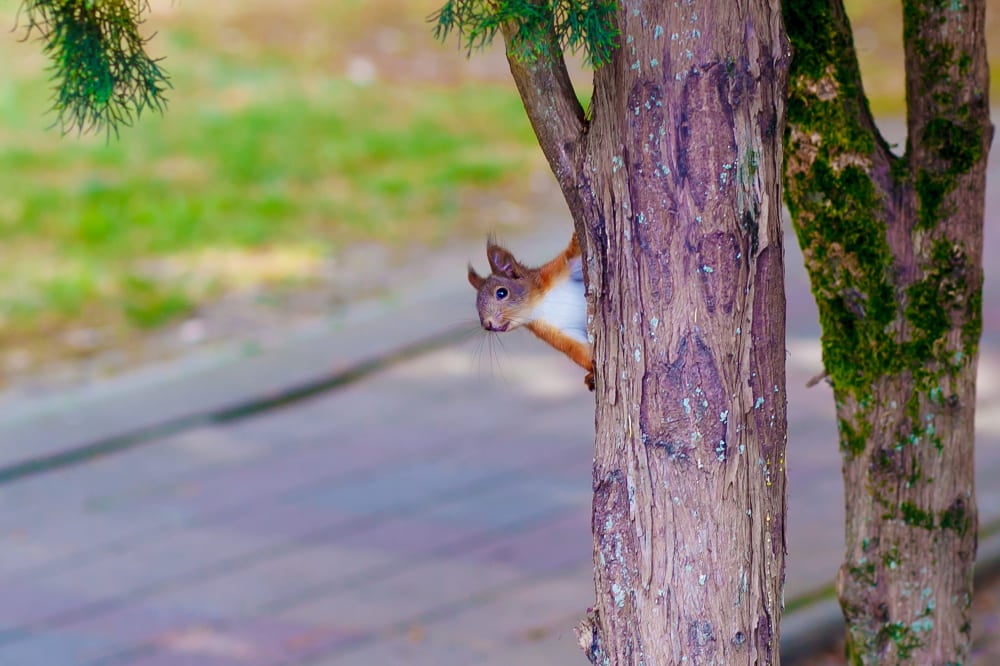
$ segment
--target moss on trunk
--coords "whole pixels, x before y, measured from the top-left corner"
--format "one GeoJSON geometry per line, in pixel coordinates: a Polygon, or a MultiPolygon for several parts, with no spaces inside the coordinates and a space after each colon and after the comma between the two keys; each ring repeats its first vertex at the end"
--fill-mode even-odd
{"type": "Polygon", "coordinates": [[[976,354],[981,327],[982,231],[986,152],[992,132],[985,103],[986,70],[982,3],[905,2],[909,119],[906,155],[894,156],[874,126],[864,95],[847,18],[840,1],[791,0],[785,3],[786,26],[794,49],[786,141],[785,192],[820,314],[824,363],[834,390],[844,467],[847,513],[847,550],[837,586],[848,626],[848,655],[852,663],[960,663],[966,659],[976,512],[972,483],[972,452],[976,354]]]}

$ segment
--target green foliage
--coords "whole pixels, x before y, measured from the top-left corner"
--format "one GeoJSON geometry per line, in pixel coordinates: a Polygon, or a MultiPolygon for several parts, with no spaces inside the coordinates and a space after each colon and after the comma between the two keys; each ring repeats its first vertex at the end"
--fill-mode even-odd
{"type": "Polygon", "coordinates": [[[960,535],[964,536],[971,527],[971,520],[963,502],[956,502],[947,509],[941,512],[940,520],[940,524],[943,529],[950,529],[955,531],[960,535]]]}
{"type": "Polygon", "coordinates": [[[45,44],[44,50],[52,61],[52,77],[56,83],[52,107],[63,130],[118,132],[120,126],[129,124],[147,108],[163,109],[166,102],[164,94],[170,83],[165,71],[145,51],[146,40],[139,31],[147,5],[146,0],[24,0],[23,7],[27,22],[25,40],[36,32],[45,44]]]}
{"type": "Polygon", "coordinates": [[[516,57],[527,61],[551,57],[553,48],[574,51],[582,48],[590,62],[597,66],[607,63],[615,47],[618,30],[614,23],[614,14],[618,6],[615,0],[449,0],[429,19],[435,23],[435,37],[444,41],[453,29],[463,39],[469,51],[487,46],[504,24],[512,23],[518,27],[512,38],[512,47],[516,57]]]}

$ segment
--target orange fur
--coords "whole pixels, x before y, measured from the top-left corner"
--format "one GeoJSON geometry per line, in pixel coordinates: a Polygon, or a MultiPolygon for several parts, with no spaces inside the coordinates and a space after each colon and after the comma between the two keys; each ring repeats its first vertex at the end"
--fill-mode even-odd
{"type": "Polygon", "coordinates": [[[545,322],[539,321],[529,322],[526,327],[536,336],[563,353],[580,366],[589,372],[593,370],[592,354],[591,345],[570,338],[557,328],[545,322]]]}
{"type": "Polygon", "coordinates": [[[575,233],[574,233],[569,244],[565,250],[547,263],[536,269],[537,273],[534,279],[536,288],[533,292],[533,298],[541,298],[551,287],[553,283],[559,280],[568,278],[569,270],[569,263],[571,259],[581,256],[581,251],[575,233]]]}
{"type": "MultiPolygon", "coordinates": [[[[594,389],[592,346],[565,335],[561,330],[543,321],[529,322],[526,327],[537,337],[567,356],[578,365],[587,371],[585,383],[589,388],[594,389]]],[[[537,269],[534,281],[536,288],[532,293],[532,305],[543,298],[552,285],[560,280],[569,279],[570,261],[575,258],[580,257],[582,253],[575,232],[567,248],[559,255],[537,269]]]]}
{"type": "MultiPolygon", "coordinates": [[[[492,276],[495,280],[499,274],[526,287],[524,296],[517,300],[512,298],[501,307],[491,299],[479,300],[481,322],[487,330],[496,330],[492,327],[504,322],[514,322],[513,328],[538,306],[548,293],[563,280],[570,280],[570,262],[583,254],[574,232],[567,247],[553,259],[536,268],[529,268],[517,262],[509,252],[498,246],[491,238],[487,248],[487,254],[494,272],[492,276]]],[[[534,320],[524,324],[534,335],[567,356],[586,371],[585,383],[590,389],[595,390],[591,344],[573,338],[548,321],[534,320]]],[[[469,283],[479,292],[489,283],[488,279],[479,276],[469,264],[468,275],[469,283]]]]}

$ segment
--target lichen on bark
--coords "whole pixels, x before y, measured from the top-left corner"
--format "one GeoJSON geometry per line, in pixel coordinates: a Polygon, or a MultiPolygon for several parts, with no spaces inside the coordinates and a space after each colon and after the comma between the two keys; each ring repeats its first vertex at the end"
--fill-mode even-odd
{"type": "MultiPolygon", "coordinates": [[[[761,0],[735,4],[725,0],[667,3],[626,0],[614,3],[613,28],[620,37],[609,61],[595,72],[591,109],[585,117],[578,105],[558,49],[550,48],[530,62],[519,56],[516,16],[502,26],[512,72],[530,120],[569,205],[584,252],[591,312],[597,399],[593,518],[596,604],[577,630],[581,646],[593,664],[712,663],[777,664],[784,569],[786,401],[784,362],[784,285],[779,183],[788,49],[777,3],[761,0]]],[[[478,7],[548,11],[567,2],[505,0],[478,7]]]]}

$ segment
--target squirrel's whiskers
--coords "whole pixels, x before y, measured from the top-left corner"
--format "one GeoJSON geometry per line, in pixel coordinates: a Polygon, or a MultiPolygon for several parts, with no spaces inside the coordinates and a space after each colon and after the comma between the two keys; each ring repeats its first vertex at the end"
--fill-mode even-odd
{"type": "Polygon", "coordinates": [[[486,254],[492,272],[486,276],[479,276],[470,263],[467,275],[469,282],[477,292],[477,307],[480,323],[484,330],[495,333],[507,332],[523,326],[539,338],[563,353],[587,371],[584,384],[594,390],[592,352],[587,332],[587,304],[580,247],[574,234],[567,248],[553,259],[537,268],[530,268],[517,261],[509,251],[489,239],[486,254]]]}

